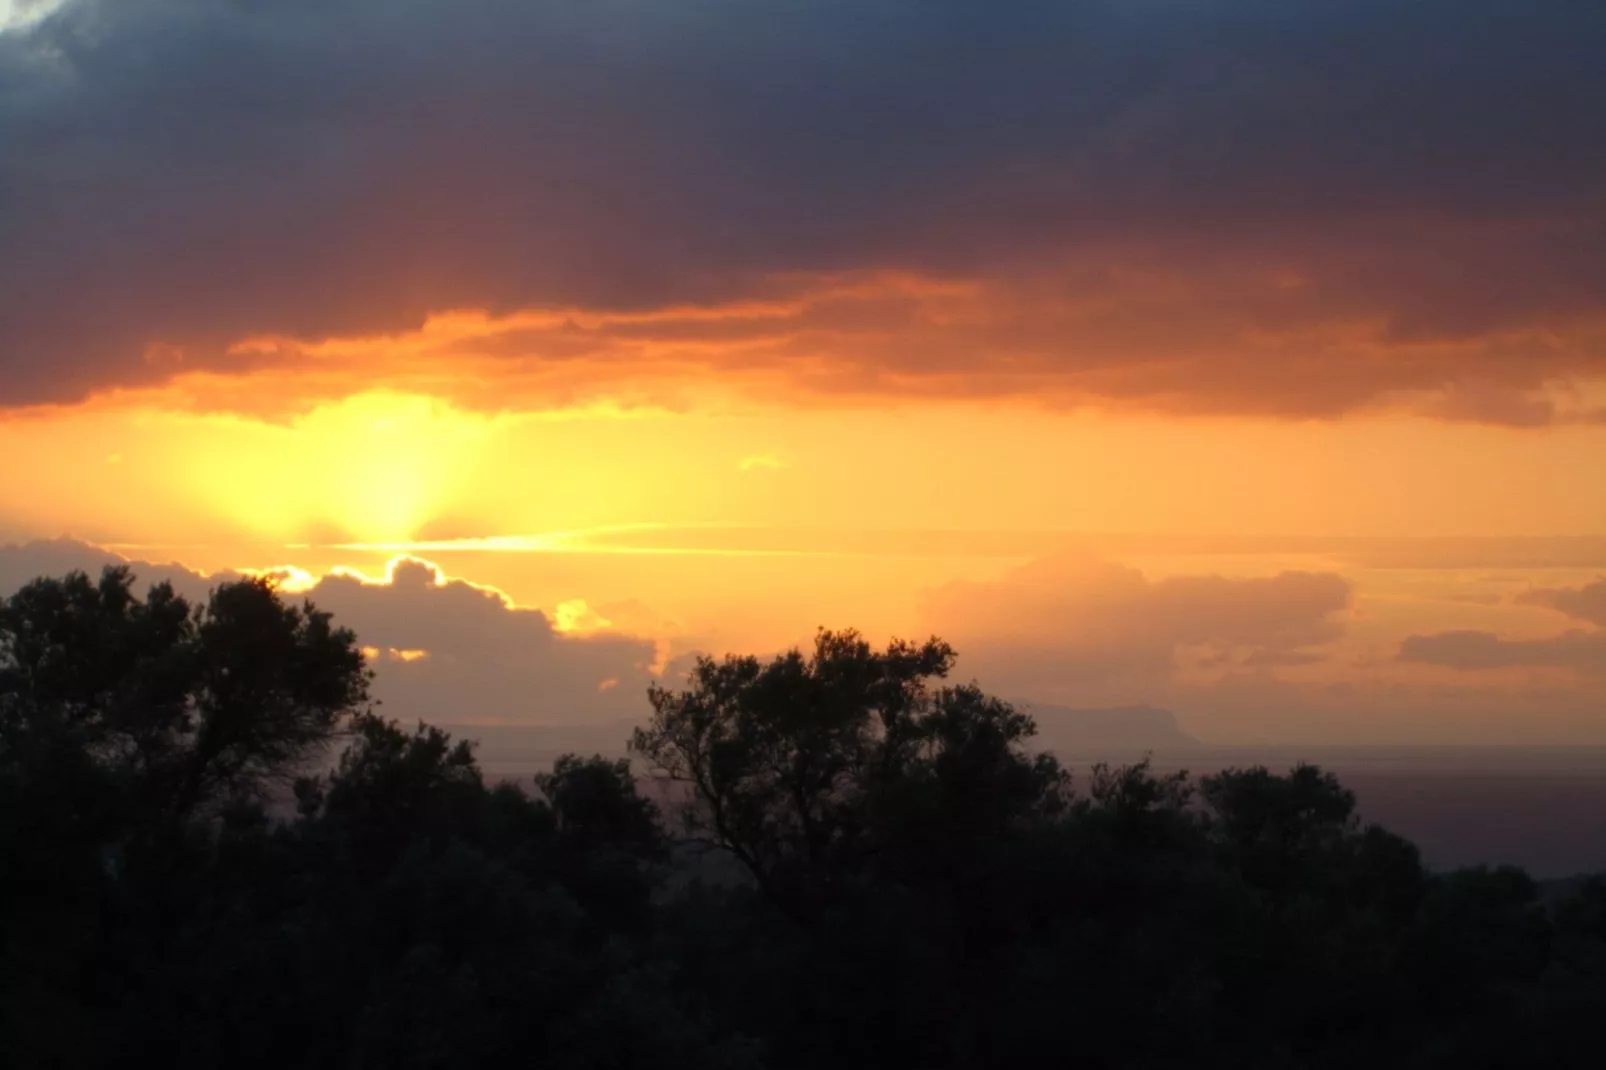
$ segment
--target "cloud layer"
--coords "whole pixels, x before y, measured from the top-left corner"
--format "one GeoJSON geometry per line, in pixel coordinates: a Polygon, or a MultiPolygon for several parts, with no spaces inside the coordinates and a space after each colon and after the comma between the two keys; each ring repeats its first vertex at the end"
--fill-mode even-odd
{"type": "MultiPolygon", "coordinates": [[[[940,634],[960,650],[959,676],[1019,701],[1083,707],[1149,704],[1175,710],[1185,730],[1211,743],[1600,743],[1606,736],[1600,712],[1606,679],[1606,628],[1556,630],[1546,602],[1571,606],[1595,587],[1535,587],[1513,598],[1509,589],[1526,581],[1508,577],[1480,585],[1451,569],[1430,585],[1389,585],[1390,570],[1348,576],[1319,571],[1224,575],[1190,574],[1154,576],[1080,552],[1045,558],[991,580],[951,583],[927,592],[918,626],[897,634],[940,634]],[[1495,601],[1454,601],[1457,591],[1508,591],[1495,601]],[[1428,620],[1456,629],[1430,633],[1428,620]]],[[[388,716],[442,723],[589,726],[601,734],[575,736],[575,746],[616,745],[619,723],[646,715],[645,689],[652,678],[679,684],[690,665],[688,649],[763,653],[767,647],[728,637],[710,642],[660,634],[661,619],[644,606],[563,604],[550,613],[514,606],[493,589],[446,577],[426,562],[400,557],[385,576],[367,579],[348,573],[296,577],[308,597],[358,633],[377,672],[376,689],[388,716]]],[[[0,595],[34,578],[123,560],[93,546],[66,539],[0,547],[0,595]]],[[[140,584],[166,579],[195,599],[233,572],[205,575],[180,566],[135,561],[140,584]]],[[[808,642],[802,619],[794,641],[808,642]]]]}
{"type": "Polygon", "coordinates": [[[264,391],[230,382],[237,374],[280,375],[272,396],[289,405],[384,378],[489,406],[560,403],[599,393],[665,399],[664,380],[711,369],[743,389],[822,397],[1019,395],[1165,411],[1325,416],[1392,404],[1445,418],[1523,425],[1601,418],[1590,384],[1606,375],[1606,140],[1606,10],[1586,0],[1369,0],[1035,3],[820,4],[375,0],[247,5],[217,0],[72,0],[36,25],[0,36],[0,405],[74,401],[94,392],[181,380],[191,403],[229,408],[266,405],[264,391]],[[483,309],[480,319],[445,319],[419,333],[428,314],[483,309]]]}
{"type": "Polygon", "coordinates": [[[1549,608],[1573,618],[1606,629],[1606,578],[1580,588],[1539,588],[1524,593],[1517,599],[1520,604],[1549,608]]]}
{"type": "Polygon", "coordinates": [[[935,631],[954,640],[965,657],[965,669],[988,681],[1008,680],[1020,693],[1086,702],[1116,702],[1165,698],[1179,671],[1190,666],[1213,670],[1294,668],[1324,659],[1324,648],[1343,636],[1352,595],[1350,584],[1337,574],[1290,572],[1268,577],[1176,576],[1152,581],[1137,570],[1084,555],[1064,555],[1035,561],[993,582],[951,584],[931,594],[925,610],[935,631]]]}
{"type": "Polygon", "coordinates": [[[1578,588],[1536,587],[1518,594],[1513,600],[1516,605],[1546,608],[1594,627],[1589,630],[1573,630],[1537,638],[1510,639],[1485,631],[1461,630],[1410,636],[1402,643],[1399,660],[1470,672],[1510,669],[1558,669],[1588,676],[1606,674],[1606,579],[1578,588]]]}
{"type": "Polygon", "coordinates": [[[1586,673],[1606,673],[1606,633],[1575,631],[1538,639],[1505,639],[1491,633],[1475,631],[1453,631],[1407,638],[1401,646],[1401,660],[1465,671],[1512,669],[1563,669],[1586,673]]]}

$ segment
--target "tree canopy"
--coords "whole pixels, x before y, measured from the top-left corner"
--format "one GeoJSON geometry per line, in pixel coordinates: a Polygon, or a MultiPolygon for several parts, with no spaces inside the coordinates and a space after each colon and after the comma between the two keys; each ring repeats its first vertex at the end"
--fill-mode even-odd
{"type": "Polygon", "coordinates": [[[160,585],[137,597],[127,570],[36,581],[0,605],[0,1066],[499,1067],[517,1060],[562,1067],[965,1067],[1048,1060],[1091,1066],[1272,1068],[1595,1066],[1606,1019],[1606,884],[1592,880],[1551,896],[1518,869],[1430,872],[1411,843],[1364,821],[1340,781],[1316,767],[1160,773],[1147,764],[1095,768],[1084,785],[1032,746],[1032,718],[953,676],[956,653],[939,640],[874,647],[856,632],[820,632],[811,652],[699,660],[682,687],[653,687],[628,760],[568,755],[526,784],[487,782],[471,743],[430,725],[398,726],[373,709],[358,640],[312,606],[290,604],[267,582],[226,583],[196,606],[160,585]]]}

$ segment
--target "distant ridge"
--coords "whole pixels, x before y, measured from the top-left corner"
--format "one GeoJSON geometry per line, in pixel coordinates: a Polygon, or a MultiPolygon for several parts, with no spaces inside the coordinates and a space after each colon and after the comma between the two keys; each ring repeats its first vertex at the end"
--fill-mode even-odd
{"type": "Polygon", "coordinates": [[[632,730],[645,722],[627,721],[610,721],[591,724],[551,725],[522,725],[459,723],[440,723],[455,738],[476,741],[477,752],[486,768],[532,764],[543,767],[560,754],[571,752],[584,755],[599,754],[608,757],[625,756],[632,730]]]}
{"type": "Polygon", "coordinates": [[[1203,743],[1182,730],[1174,713],[1149,706],[1103,708],[1071,708],[1022,701],[1016,706],[1033,717],[1038,727],[1037,746],[1057,753],[1063,760],[1098,759],[1111,755],[1124,755],[1148,751],[1163,752],[1189,751],[1203,748],[1203,743]]]}

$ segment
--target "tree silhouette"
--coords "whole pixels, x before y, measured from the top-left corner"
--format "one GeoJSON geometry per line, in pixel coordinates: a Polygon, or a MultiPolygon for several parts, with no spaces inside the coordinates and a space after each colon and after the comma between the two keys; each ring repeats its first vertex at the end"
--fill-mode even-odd
{"type": "Polygon", "coordinates": [[[83,756],[118,785],[123,813],[180,821],[231,801],[259,798],[273,784],[285,783],[330,745],[343,719],[366,707],[368,677],[354,636],[313,607],[285,605],[266,580],[245,580],[218,586],[204,606],[193,607],[166,584],[154,586],[142,602],[132,592],[132,576],[125,567],[107,567],[96,584],[82,573],[33,582],[0,604],[0,739],[9,755],[65,752],[83,756]]]}
{"type": "MultiPolygon", "coordinates": [[[[58,1038],[76,1018],[71,1008],[97,934],[96,902],[107,873],[134,862],[160,870],[191,819],[261,795],[273,785],[286,782],[331,743],[343,719],[367,703],[367,676],[354,638],[313,608],[286,606],[266,582],[250,580],[219,586],[203,606],[192,606],[164,583],[137,599],[128,569],[115,566],[93,582],[83,573],[35,581],[0,603],[0,799],[8,813],[3,908],[9,1007],[35,1006],[9,1017],[19,1045],[31,1049],[42,1032],[58,1038]]],[[[95,1031],[71,1026],[80,1042],[95,1031]]]]}
{"type": "Polygon", "coordinates": [[[810,658],[795,650],[764,665],[754,658],[699,659],[685,691],[652,688],[653,721],[634,735],[631,747],[664,776],[691,789],[683,814],[687,826],[739,860],[771,901],[798,920],[810,915],[826,885],[877,865],[922,865],[921,851],[953,850],[996,832],[1022,814],[1056,808],[1065,779],[1051,757],[1028,758],[1019,747],[1036,730],[1028,717],[972,687],[931,687],[951,670],[955,653],[938,639],[920,645],[896,642],[877,652],[857,633],[821,631],[810,658]]]}
{"type": "Polygon", "coordinates": [[[855,632],[821,632],[809,654],[699,661],[682,690],[652,688],[650,721],[630,742],[652,773],[676,786],[687,837],[668,829],[629,761],[564,755],[529,790],[485,781],[472,743],[425,724],[407,729],[373,713],[357,641],[312,607],[289,605],[266,583],[227,583],[196,607],[159,585],[140,600],[125,569],[32,583],[0,606],[0,1066],[33,1067],[502,1067],[517,1058],[563,1068],[694,1066],[711,1070],[813,1070],[820,1065],[962,1067],[1068,1061],[1094,1068],[1594,1067],[1606,1016],[1606,882],[1544,890],[1518,869],[1429,872],[1413,845],[1360,819],[1353,794],[1320,768],[1228,770],[1199,780],[1150,765],[1096,766],[1080,793],[1054,758],[1029,753],[1032,720],[972,685],[948,685],[956,655],[941,640],[874,648],[855,632]],[[693,848],[711,846],[737,868],[734,881],[693,848]]]}

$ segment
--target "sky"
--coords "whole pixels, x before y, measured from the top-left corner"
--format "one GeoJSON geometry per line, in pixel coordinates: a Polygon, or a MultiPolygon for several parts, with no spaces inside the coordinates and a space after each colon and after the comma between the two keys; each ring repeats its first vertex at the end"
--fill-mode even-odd
{"type": "Polygon", "coordinates": [[[1606,8],[1594,0],[1095,0],[1065,3],[439,0],[0,0],[0,510],[0,586],[122,559],[199,595],[225,577],[261,569],[350,622],[370,649],[388,709],[447,722],[578,723],[641,716],[647,683],[676,679],[695,653],[778,652],[827,627],[954,642],[961,676],[1029,704],[1167,707],[1199,738],[1219,742],[1606,744],[1606,36],[1606,8]]]}

